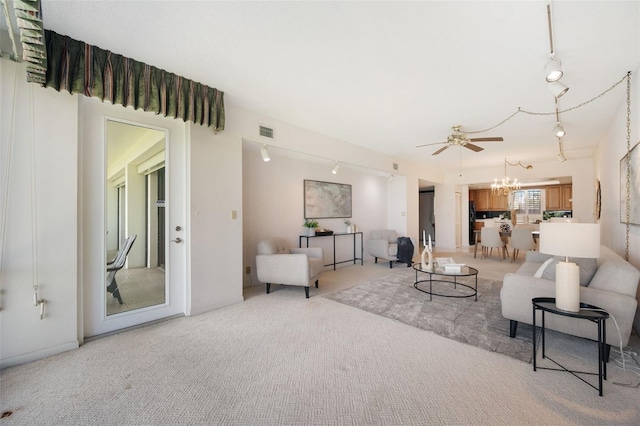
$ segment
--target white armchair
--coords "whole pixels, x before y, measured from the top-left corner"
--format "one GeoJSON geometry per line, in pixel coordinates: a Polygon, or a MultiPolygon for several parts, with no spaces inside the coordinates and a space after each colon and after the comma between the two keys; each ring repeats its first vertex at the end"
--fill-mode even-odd
{"type": "MultiPolygon", "coordinates": [[[[369,239],[367,242],[367,250],[370,255],[374,257],[376,264],[379,258],[389,261],[389,267],[392,268],[394,261],[398,261],[398,235],[395,230],[375,230],[370,232],[369,239]]],[[[415,254],[415,242],[412,238],[411,240],[414,246],[414,250],[410,257],[412,258],[415,254]]],[[[407,266],[411,266],[409,262],[407,266]]]]}
{"type": "Polygon", "coordinates": [[[281,238],[272,238],[258,242],[257,246],[256,267],[257,277],[259,281],[266,283],[266,294],[270,293],[271,284],[295,285],[305,287],[305,294],[308,299],[310,283],[315,282],[316,289],[324,266],[323,252],[321,248],[289,248],[285,240],[281,238]]]}

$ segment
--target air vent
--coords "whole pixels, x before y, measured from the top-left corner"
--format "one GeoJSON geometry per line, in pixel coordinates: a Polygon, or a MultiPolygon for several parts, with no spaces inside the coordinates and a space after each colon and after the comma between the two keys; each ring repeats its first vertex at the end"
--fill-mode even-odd
{"type": "Polygon", "coordinates": [[[397,170],[396,171],[398,170],[398,165],[397,163],[393,163],[393,170],[397,170]]]}
{"type": "Polygon", "coordinates": [[[273,139],[273,129],[263,126],[259,126],[259,135],[265,137],[273,139]]]}

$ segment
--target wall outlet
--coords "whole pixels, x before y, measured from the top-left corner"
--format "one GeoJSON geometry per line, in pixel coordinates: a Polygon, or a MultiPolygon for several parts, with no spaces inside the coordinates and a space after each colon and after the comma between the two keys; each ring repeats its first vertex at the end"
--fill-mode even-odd
{"type": "Polygon", "coordinates": [[[246,274],[250,274],[251,272],[251,266],[246,266],[245,268],[245,272],[246,274]]]}

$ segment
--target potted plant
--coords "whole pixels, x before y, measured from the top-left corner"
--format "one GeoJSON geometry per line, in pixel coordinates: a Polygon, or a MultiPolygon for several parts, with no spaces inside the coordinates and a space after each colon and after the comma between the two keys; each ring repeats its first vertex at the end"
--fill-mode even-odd
{"type": "Polygon", "coordinates": [[[313,219],[309,218],[306,218],[303,227],[305,229],[307,237],[308,236],[315,236],[315,229],[319,226],[318,222],[313,219]]]}

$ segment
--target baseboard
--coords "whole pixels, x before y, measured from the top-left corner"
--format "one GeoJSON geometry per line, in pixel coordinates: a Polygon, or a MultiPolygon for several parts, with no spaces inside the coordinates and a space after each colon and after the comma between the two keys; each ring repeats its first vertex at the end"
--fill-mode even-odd
{"type": "Polygon", "coordinates": [[[197,315],[215,310],[224,307],[244,302],[244,298],[242,296],[236,299],[228,300],[219,303],[193,308],[187,314],[187,316],[192,316],[197,315]]]}
{"type": "Polygon", "coordinates": [[[74,340],[63,344],[24,354],[0,360],[0,369],[3,369],[14,366],[27,363],[71,350],[77,349],[79,346],[78,340],[74,340]]]}

